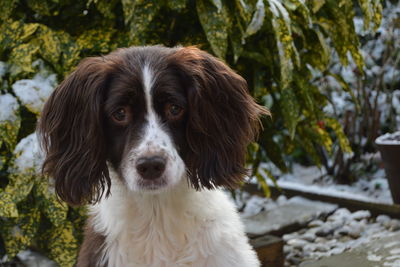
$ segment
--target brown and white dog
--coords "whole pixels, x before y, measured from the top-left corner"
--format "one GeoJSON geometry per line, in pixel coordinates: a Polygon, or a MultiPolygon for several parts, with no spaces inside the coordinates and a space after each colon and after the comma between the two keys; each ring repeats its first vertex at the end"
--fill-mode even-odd
{"type": "Polygon", "coordinates": [[[256,104],[249,94],[245,80],[216,58],[194,47],[182,48],[167,48],[159,46],[122,48],[106,56],[84,59],[73,73],[68,76],[55,90],[44,107],[38,128],[42,144],[47,154],[43,170],[55,178],[56,193],[65,201],[73,205],[91,204],[84,242],[81,248],[77,266],[187,266],[244,267],[259,266],[259,261],[249,244],[235,207],[219,187],[232,187],[242,180],[246,172],[244,165],[246,147],[256,134],[259,124],[259,116],[269,112],[256,104]]]}

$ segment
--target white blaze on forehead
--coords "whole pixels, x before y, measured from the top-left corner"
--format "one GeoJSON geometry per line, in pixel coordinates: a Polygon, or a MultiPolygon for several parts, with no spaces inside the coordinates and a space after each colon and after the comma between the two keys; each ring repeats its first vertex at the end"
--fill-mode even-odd
{"type": "Polygon", "coordinates": [[[150,152],[162,152],[159,150],[165,150],[166,148],[164,144],[172,143],[170,139],[169,141],[169,136],[164,132],[160,124],[159,118],[154,109],[153,103],[153,99],[151,91],[154,81],[155,77],[154,72],[151,68],[149,64],[145,64],[142,70],[142,74],[143,84],[146,102],[146,117],[147,123],[145,133],[142,144],[139,147],[139,151],[143,153],[150,152]],[[157,150],[155,151],[147,151],[149,150],[157,150]]]}
{"type": "Polygon", "coordinates": [[[149,64],[145,64],[143,69],[142,72],[143,78],[142,76],[146,102],[147,109],[149,116],[155,116],[152,105],[151,88],[153,84],[153,73],[151,69],[150,68],[149,64]]]}

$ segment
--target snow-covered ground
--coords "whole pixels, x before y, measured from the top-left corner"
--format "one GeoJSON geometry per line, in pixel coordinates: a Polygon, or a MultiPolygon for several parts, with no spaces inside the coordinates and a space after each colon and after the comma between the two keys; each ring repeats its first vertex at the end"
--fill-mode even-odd
{"type": "MultiPolygon", "coordinates": [[[[393,204],[388,183],[384,169],[380,169],[374,173],[369,174],[362,177],[352,184],[348,185],[342,184],[338,184],[333,177],[329,176],[321,169],[315,166],[307,167],[298,164],[294,164],[291,173],[283,174],[278,170],[269,164],[263,164],[260,169],[260,171],[263,175],[263,168],[270,170],[280,178],[276,181],[280,187],[318,194],[369,202],[389,204],[393,204]]],[[[272,181],[265,175],[266,180],[271,187],[273,185],[272,181]]],[[[251,179],[250,182],[255,182],[255,179],[251,179]]]]}
{"type": "Polygon", "coordinates": [[[345,208],[341,208],[324,220],[314,220],[309,223],[308,227],[296,232],[282,236],[285,242],[284,251],[286,262],[286,266],[297,266],[300,262],[308,260],[313,260],[341,253],[367,243],[373,242],[373,240],[388,236],[395,232],[400,232],[400,220],[393,219],[385,215],[381,215],[375,218],[371,217],[370,211],[362,210],[352,213],[345,208]]]}
{"type": "MultiPolygon", "coordinates": [[[[389,236],[394,233],[400,232],[400,220],[391,218],[385,215],[380,215],[376,217],[372,217],[370,212],[366,210],[362,210],[351,212],[345,208],[340,208],[328,216],[323,216],[308,222],[301,230],[283,235],[284,245],[284,253],[286,261],[286,266],[299,266],[300,263],[309,260],[315,260],[344,252],[365,244],[372,242],[377,239],[389,236]]],[[[275,200],[254,195],[244,192],[236,192],[236,197],[235,202],[243,218],[247,218],[257,214],[263,211],[272,212],[272,210],[283,210],[279,208],[290,203],[305,201],[301,198],[295,197],[288,199],[282,195],[275,200]]],[[[267,224],[272,222],[264,221],[267,224]]]]}

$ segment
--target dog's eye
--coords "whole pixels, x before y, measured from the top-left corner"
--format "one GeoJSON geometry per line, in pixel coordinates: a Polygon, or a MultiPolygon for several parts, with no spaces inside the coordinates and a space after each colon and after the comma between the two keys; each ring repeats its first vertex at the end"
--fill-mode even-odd
{"type": "Polygon", "coordinates": [[[116,111],[112,113],[112,117],[113,121],[119,124],[123,125],[129,122],[131,116],[131,112],[129,107],[121,107],[116,110],[116,111]]]}
{"type": "Polygon", "coordinates": [[[168,120],[177,120],[181,119],[184,113],[184,109],[181,107],[177,105],[173,104],[167,104],[165,108],[166,116],[168,120]]]}

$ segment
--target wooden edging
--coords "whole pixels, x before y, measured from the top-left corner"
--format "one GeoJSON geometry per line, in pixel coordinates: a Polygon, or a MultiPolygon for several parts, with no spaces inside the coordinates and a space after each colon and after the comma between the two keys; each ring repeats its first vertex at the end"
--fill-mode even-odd
{"type": "MultiPolygon", "coordinates": [[[[336,204],[342,207],[349,209],[350,211],[363,210],[369,210],[373,216],[377,216],[383,214],[387,215],[394,218],[400,218],[400,205],[393,204],[393,205],[378,203],[374,203],[366,202],[358,200],[345,198],[341,198],[334,196],[319,194],[312,192],[306,192],[298,190],[281,187],[279,191],[275,186],[270,186],[271,190],[272,197],[275,198],[282,194],[288,197],[297,196],[302,196],[309,199],[332,203],[336,204]]],[[[246,184],[242,189],[252,194],[255,194],[263,196],[262,190],[258,188],[258,186],[254,184],[246,184]]]]}

